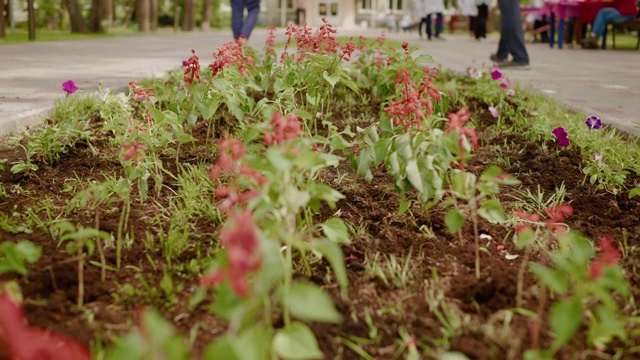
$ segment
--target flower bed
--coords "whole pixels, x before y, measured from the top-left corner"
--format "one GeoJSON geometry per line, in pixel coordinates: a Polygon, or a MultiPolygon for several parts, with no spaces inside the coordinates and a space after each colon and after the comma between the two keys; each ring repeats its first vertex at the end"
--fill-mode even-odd
{"type": "Polygon", "coordinates": [[[571,359],[589,356],[639,356],[640,328],[636,299],[640,294],[637,256],[640,233],[638,146],[606,127],[606,120],[558,111],[547,100],[518,91],[498,69],[471,69],[465,74],[449,74],[432,67],[429,55],[414,56],[408,43],[394,50],[381,38],[338,41],[327,22],[317,30],[289,27],[285,49],[275,52],[275,33],[260,54],[240,40],[215,49],[211,65],[203,68],[196,52],[166,79],[131,81],[129,94],[82,96],[71,80],[62,84],[65,92],[47,125],[5,140],[1,150],[0,225],[0,270],[3,282],[0,341],[10,358],[37,359],[49,354],[67,359],[103,358],[302,359],[328,358],[411,359],[461,355],[473,359],[571,359]]]}

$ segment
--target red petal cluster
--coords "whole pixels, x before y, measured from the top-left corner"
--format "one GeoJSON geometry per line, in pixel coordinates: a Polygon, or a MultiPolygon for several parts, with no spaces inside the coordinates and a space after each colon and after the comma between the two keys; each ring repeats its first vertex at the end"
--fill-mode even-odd
{"type": "MultiPolygon", "coordinates": [[[[532,214],[530,215],[519,209],[515,211],[516,216],[521,219],[530,221],[531,222],[539,222],[541,218],[539,214],[532,214]]],[[[520,223],[522,224],[517,224],[515,228],[516,233],[520,233],[525,230],[530,228],[530,224],[524,223],[520,223]]]]}
{"type": "Polygon", "coordinates": [[[591,263],[589,269],[589,275],[592,280],[598,280],[603,274],[603,270],[605,266],[612,266],[617,264],[622,257],[622,252],[613,243],[611,238],[605,235],[598,240],[599,254],[591,263]]]}
{"type": "Polygon", "coordinates": [[[249,285],[246,278],[250,273],[255,272],[260,268],[262,263],[258,248],[258,240],[252,213],[247,210],[241,210],[230,213],[231,224],[224,227],[220,232],[220,240],[222,245],[226,248],[227,252],[228,263],[226,267],[218,269],[204,276],[200,281],[200,286],[210,287],[219,284],[225,280],[229,280],[231,286],[236,295],[243,298],[248,296],[250,292],[249,285]]]}
{"type": "Polygon", "coordinates": [[[464,160],[465,153],[464,148],[463,137],[467,137],[471,142],[475,150],[479,147],[479,141],[476,133],[474,129],[463,126],[464,123],[470,120],[470,116],[468,111],[466,108],[462,108],[455,113],[448,114],[449,123],[445,133],[449,133],[456,131],[459,133],[460,137],[458,141],[459,152],[458,167],[463,171],[466,167],[464,160]]]}
{"type": "Polygon", "coordinates": [[[302,135],[302,131],[299,117],[293,114],[290,114],[284,117],[277,111],[272,116],[271,122],[272,128],[272,133],[265,132],[263,136],[264,141],[267,146],[270,146],[275,143],[279,145],[286,141],[298,138],[302,135]]]}
{"type": "Polygon", "coordinates": [[[88,348],[73,338],[41,328],[28,326],[24,313],[22,305],[14,301],[8,293],[5,291],[0,294],[0,347],[9,359],[24,360],[87,360],[92,358],[88,348]]]}
{"type": "Polygon", "coordinates": [[[218,188],[215,193],[217,199],[223,199],[220,207],[223,211],[227,211],[237,204],[244,204],[253,197],[259,195],[259,191],[255,190],[242,188],[239,181],[243,178],[248,179],[252,179],[260,185],[266,185],[266,178],[253,169],[241,163],[241,159],[247,154],[243,143],[237,139],[230,139],[222,138],[219,143],[220,152],[217,163],[211,167],[209,175],[210,179],[215,182],[223,172],[229,175],[229,185],[218,188]]]}
{"type": "Polygon", "coordinates": [[[214,63],[210,64],[209,66],[212,70],[214,76],[225,68],[233,65],[237,65],[239,71],[242,75],[251,73],[247,70],[248,65],[255,66],[254,59],[250,56],[244,54],[244,42],[240,39],[238,39],[224,44],[216,49],[216,51],[213,55],[215,59],[214,63]]]}
{"type": "Polygon", "coordinates": [[[285,45],[285,49],[281,57],[282,62],[288,55],[287,50],[293,38],[296,39],[297,54],[296,61],[301,62],[309,53],[320,54],[336,53],[340,45],[339,41],[332,35],[338,32],[328,22],[326,18],[322,18],[323,24],[318,29],[314,35],[311,29],[305,24],[301,27],[290,25],[284,33],[289,37],[285,45]]]}
{"type": "Polygon", "coordinates": [[[200,67],[199,58],[195,55],[195,51],[196,50],[192,49],[192,54],[190,58],[186,62],[186,68],[184,72],[184,81],[188,83],[193,83],[194,78],[201,82],[200,73],[200,67]]]}
{"type": "Polygon", "coordinates": [[[275,34],[276,28],[273,24],[268,27],[268,32],[269,34],[267,38],[265,43],[266,47],[266,54],[268,57],[271,56],[275,56],[276,54],[275,49],[274,51],[276,35],[275,34]]]}
{"type": "Polygon", "coordinates": [[[136,80],[129,82],[129,86],[130,86],[134,94],[133,99],[135,101],[145,100],[150,101],[152,96],[154,95],[154,88],[152,87],[145,88],[143,87],[138,87],[136,83],[140,80],[136,80]]]}
{"type": "MultiPolygon", "coordinates": [[[[141,144],[136,140],[135,140],[131,142],[125,142],[121,144],[121,147],[127,149],[125,153],[123,155],[123,159],[124,161],[128,161],[138,154],[138,150],[146,150],[147,148],[145,145],[141,144]]],[[[136,162],[142,159],[142,156],[136,156],[134,159],[135,163],[136,162]]]]}
{"type": "Polygon", "coordinates": [[[431,83],[431,79],[436,77],[435,69],[424,69],[425,75],[419,88],[412,80],[408,69],[402,68],[397,73],[393,84],[397,87],[403,86],[401,99],[390,101],[390,106],[383,108],[391,118],[394,126],[402,124],[405,132],[408,132],[411,125],[415,125],[418,130],[420,130],[423,117],[429,117],[433,112],[433,104],[431,99],[441,101],[441,95],[435,86],[431,83]]]}
{"type": "Polygon", "coordinates": [[[548,217],[545,221],[546,227],[552,230],[558,234],[563,234],[566,232],[566,228],[563,224],[565,217],[573,215],[573,207],[569,205],[560,205],[558,206],[550,207],[545,210],[548,217]]]}

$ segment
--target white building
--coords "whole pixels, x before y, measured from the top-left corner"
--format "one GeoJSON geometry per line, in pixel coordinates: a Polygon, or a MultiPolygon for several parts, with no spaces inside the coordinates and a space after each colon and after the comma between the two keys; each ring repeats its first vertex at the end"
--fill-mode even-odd
{"type": "Polygon", "coordinates": [[[348,28],[382,26],[386,24],[385,17],[391,13],[400,16],[409,10],[411,0],[262,0],[260,22],[267,25],[285,26],[290,23],[295,23],[297,16],[301,16],[301,22],[305,19],[308,26],[313,27],[319,26],[323,17],[327,18],[330,24],[336,28],[348,28]],[[304,13],[298,11],[303,9],[304,13]]]}

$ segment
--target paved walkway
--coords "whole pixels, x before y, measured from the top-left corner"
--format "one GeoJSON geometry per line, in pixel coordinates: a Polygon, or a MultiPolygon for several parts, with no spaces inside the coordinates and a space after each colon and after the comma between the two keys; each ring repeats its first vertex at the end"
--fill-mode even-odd
{"type": "MultiPolygon", "coordinates": [[[[217,47],[230,40],[230,31],[140,35],[105,39],[0,45],[0,134],[18,131],[41,121],[58,99],[64,98],[61,83],[72,78],[82,91],[93,91],[101,83],[112,90],[125,91],[129,81],[138,78],[160,76],[182,64],[194,48],[204,66],[213,61],[212,54],[217,47]]],[[[532,64],[529,70],[505,70],[510,80],[534,91],[540,91],[561,103],[589,114],[599,115],[604,121],[624,131],[640,135],[640,51],[612,50],[553,49],[544,44],[527,44],[532,64]]],[[[466,36],[445,34],[445,41],[421,41],[416,33],[389,33],[389,38],[405,41],[420,46],[420,51],[432,55],[443,67],[462,72],[471,66],[488,68],[491,64],[487,56],[496,50],[498,38],[494,35],[484,42],[477,42],[466,36]]],[[[250,42],[253,46],[262,47],[267,35],[265,29],[256,29],[250,42]]],[[[344,31],[338,30],[338,35],[353,35],[378,36],[382,30],[344,31]]],[[[284,40],[283,30],[279,30],[279,40],[284,40]]]]}

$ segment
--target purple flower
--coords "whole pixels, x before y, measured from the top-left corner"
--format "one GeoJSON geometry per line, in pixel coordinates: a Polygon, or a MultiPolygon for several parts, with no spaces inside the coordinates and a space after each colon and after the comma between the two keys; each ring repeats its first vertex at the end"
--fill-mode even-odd
{"type": "Polygon", "coordinates": [[[559,146],[568,147],[570,143],[569,139],[568,134],[564,128],[562,127],[557,127],[552,131],[553,135],[557,138],[557,143],[559,146]]]}
{"type": "Polygon", "coordinates": [[[72,81],[74,80],[69,80],[62,83],[62,88],[67,94],[71,94],[75,93],[78,89],[78,88],[74,82],[72,81]]]}
{"type": "Polygon", "coordinates": [[[594,115],[588,117],[585,123],[586,125],[590,130],[595,129],[599,129],[602,127],[602,123],[600,118],[594,115]]]}
{"type": "Polygon", "coordinates": [[[491,106],[489,106],[488,109],[490,112],[493,118],[497,118],[499,117],[499,113],[497,109],[495,107],[491,106]]]}
{"type": "Polygon", "coordinates": [[[503,81],[500,85],[501,88],[505,89],[511,84],[509,79],[507,77],[503,77],[503,81]]]}
{"type": "Polygon", "coordinates": [[[491,76],[493,80],[497,80],[503,77],[502,73],[499,70],[497,65],[495,63],[491,72],[491,76]]]}
{"type": "Polygon", "coordinates": [[[187,67],[188,65],[188,61],[186,60],[182,60],[182,65],[183,67],[187,67]]]}

